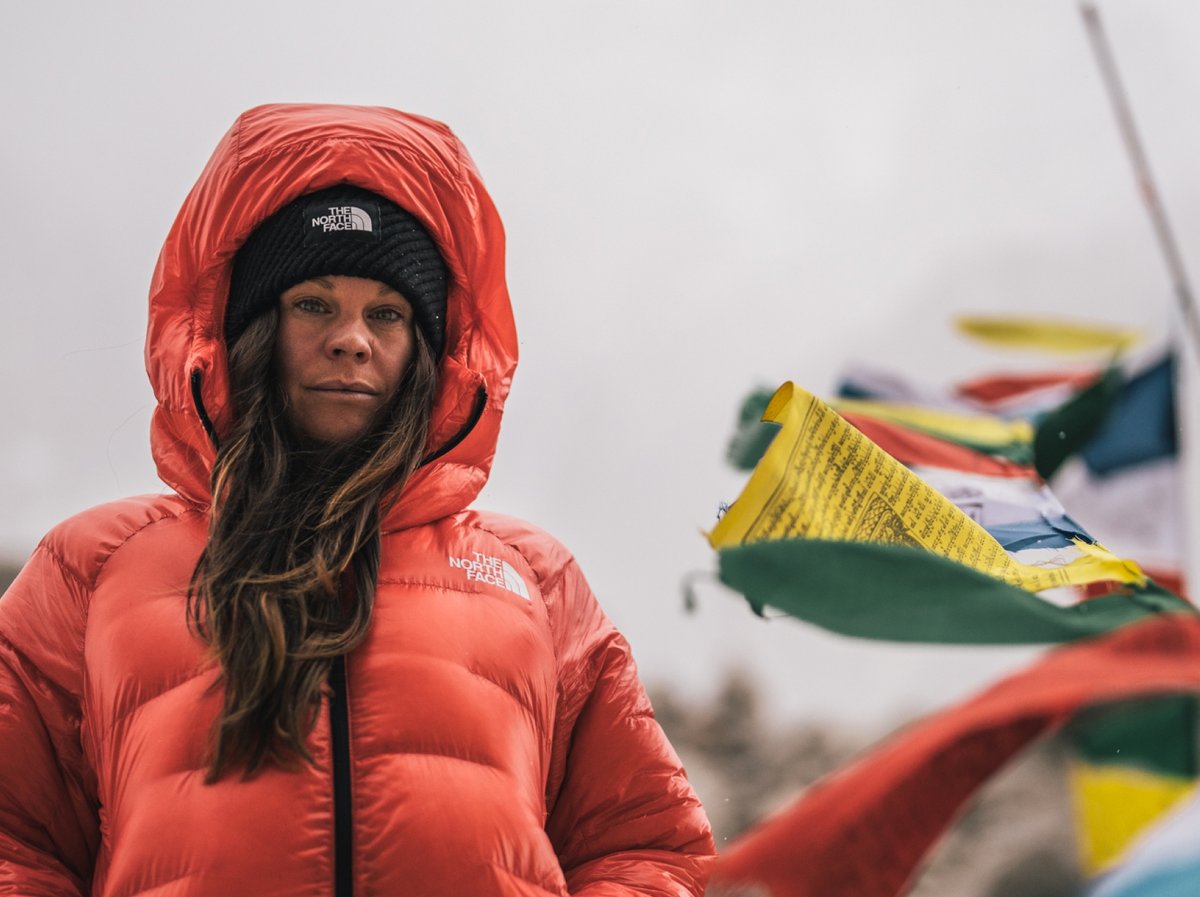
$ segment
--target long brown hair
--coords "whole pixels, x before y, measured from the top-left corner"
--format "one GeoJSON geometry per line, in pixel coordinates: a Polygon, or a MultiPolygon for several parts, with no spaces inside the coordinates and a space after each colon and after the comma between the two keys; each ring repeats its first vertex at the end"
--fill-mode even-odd
{"type": "Polygon", "coordinates": [[[214,729],[215,745],[207,779],[214,782],[227,770],[240,766],[248,777],[270,763],[290,767],[299,758],[312,759],[304,741],[315,722],[333,659],[354,649],[365,637],[370,623],[380,559],[380,518],[419,464],[425,445],[436,382],[436,363],[420,329],[416,328],[416,353],[389,408],[370,433],[349,446],[315,447],[293,433],[286,422],[283,392],[272,367],[279,311],[273,308],[256,319],[232,347],[228,356],[235,425],[219,447],[211,478],[213,502],[207,541],[192,577],[188,597],[188,621],[210,645],[219,661],[225,700],[214,729]]]}

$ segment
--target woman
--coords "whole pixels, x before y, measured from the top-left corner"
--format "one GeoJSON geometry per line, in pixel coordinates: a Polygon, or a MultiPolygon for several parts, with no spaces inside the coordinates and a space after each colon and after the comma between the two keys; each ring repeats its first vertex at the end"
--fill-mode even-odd
{"type": "Polygon", "coordinates": [[[27,895],[564,895],[700,894],[713,850],[704,815],[646,702],[626,644],[600,610],[570,555],[549,536],[518,520],[466,509],[487,478],[518,346],[504,282],[502,225],[462,145],[439,123],[381,108],[270,106],[247,111],[227,134],[186,201],[165,243],[152,284],[146,361],[158,401],[151,442],[159,473],[173,493],[128,499],[74,516],[46,536],[0,606],[0,892],[27,895]]]}

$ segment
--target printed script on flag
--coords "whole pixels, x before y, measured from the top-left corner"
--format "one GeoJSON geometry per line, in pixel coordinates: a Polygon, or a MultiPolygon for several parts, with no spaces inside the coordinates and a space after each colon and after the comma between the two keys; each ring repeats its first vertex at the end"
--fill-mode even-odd
{"type": "Polygon", "coordinates": [[[708,536],[716,549],[751,542],[796,538],[847,540],[898,544],[922,548],[1029,591],[1106,581],[1144,583],[1145,577],[1134,562],[1120,559],[1099,545],[1076,542],[1079,556],[1060,567],[1036,567],[1016,562],[990,534],[919,477],[883,451],[827,405],[789,381],[772,398],[762,419],[783,425],[738,498],[708,536]]]}

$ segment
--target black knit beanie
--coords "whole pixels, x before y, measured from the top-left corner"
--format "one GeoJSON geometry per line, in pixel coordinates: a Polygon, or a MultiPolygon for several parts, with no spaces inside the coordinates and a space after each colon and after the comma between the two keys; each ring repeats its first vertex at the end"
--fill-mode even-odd
{"type": "Polygon", "coordinates": [[[356,186],[344,184],[301,196],[275,213],[254,230],[235,256],[224,328],[226,346],[232,346],[253,319],[276,303],[284,290],[313,277],[344,275],[368,278],[387,284],[401,293],[413,307],[415,319],[437,358],[441,356],[444,342],[448,279],[445,263],[432,237],[415,217],[386,198],[356,186]]]}

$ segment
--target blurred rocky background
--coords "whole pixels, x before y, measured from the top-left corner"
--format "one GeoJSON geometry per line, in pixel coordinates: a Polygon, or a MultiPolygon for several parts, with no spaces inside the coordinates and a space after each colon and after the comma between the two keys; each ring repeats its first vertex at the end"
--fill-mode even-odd
{"type": "MultiPolygon", "coordinates": [[[[712,821],[719,850],[757,821],[794,800],[808,785],[870,745],[871,738],[832,725],[811,723],[774,723],[765,713],[759,687],[748,672],[732,669],[709,702],[686,702],[667,686],[650,690],[656,715],[680,755],[712,821]]],[[[1040,741],[994,779],[967,807],[933,852],[910,893],[916,897],[1068,897],[1082,888],[1067,783],[1066,750],[1058,738],[1040,741]]],[[[881,738],[908,721],[899,719],[876,735],[881,738]]]]}

